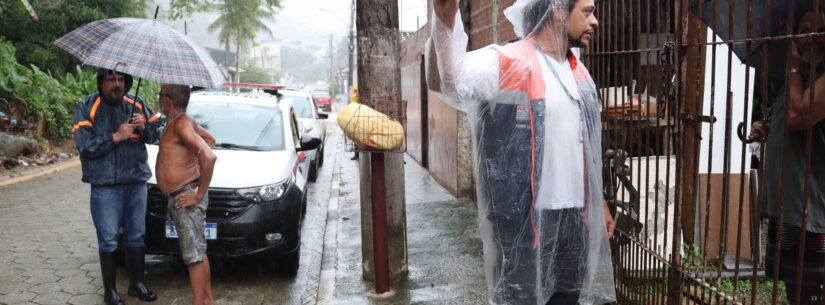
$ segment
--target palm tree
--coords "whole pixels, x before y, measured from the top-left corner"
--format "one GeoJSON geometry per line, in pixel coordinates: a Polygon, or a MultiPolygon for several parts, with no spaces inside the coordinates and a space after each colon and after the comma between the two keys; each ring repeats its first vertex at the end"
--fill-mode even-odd
{"type": "Polygon", "coordinates": [[[276,8],[281,6],[278,1],[270,0],[224,0],[220,3],[215,3],[220,13],[220,17],[213,22],[208,28],[209,32],[213,32],[218,31],[219,42],[224,46],[226,52],[229,53],[230,45],[235,43],[236,49],[236,75],[239,75],[240,48],[253,42],[259,32],[262,31],[272,36],[272,30],[262,22],[265,20],[271,20],[276,8]]]}
{"type": "Polygon", "coordinates": [[[34,21],[38,21],[38,17],[35,11],[28,0],[17,0],[17,3],[20,8],[20,9],[24,10],[28,13],[30,18],[34,21]]]}

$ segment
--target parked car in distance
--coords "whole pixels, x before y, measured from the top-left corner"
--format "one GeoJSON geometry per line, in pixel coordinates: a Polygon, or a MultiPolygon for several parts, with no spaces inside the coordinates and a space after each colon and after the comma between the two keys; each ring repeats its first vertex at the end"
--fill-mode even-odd
{"type": "Polygon", "coordinates": [[[0,112],[0,130],[9,130],[12,128],[11,119],[6,113],[2,112],[0,112]]]}
{"type": "MultiPolygon", "coordinates": [[[[207,255],[221,257],[264,257],[271,270],[295,275],[299,267],[301,230],[307,202],[307,177],[309,169],[307,151],[317,149],[321,140],[308,134],[301,134],[295,112],[290,103],[277,101],[275,90],[268,90],[269,94],[260,91],[240,93],[220,92],[196,92],[192,94],[187,112],[201,126],[212,134],[216,140],[214,151],[218,158],[208,193],[209,200],[206,216],[207,255]]],[[[158,145],[147,145],[150,166],[154,173],[148,183],[148,192],[145,241],[146,253],[179,255],[180,251],[175,226],[167,217],[168,198],[159,191],[154,174],[158,145]]]]}
{"type": "Polygon", "coordinates": [[[327,90],[312,90],[312,97],[315,102],[319,108],[323,109],[324,111],[329,112],[333,109],[331,107],[332,101],[331,96],[327,90]]]}
{"type": "Polygon", "coordinates": [[[321,144],[317,149],[307,152],[310,165],[308,177],[309,181],[317,180],[318,168],[322,166],[324,153],[326,134],[326,125],[324,120],[328,118],[328,113],[319,112],[316,103],[313,102],[309,93],[305,91],[291,90],[280,90],[281,95],[280,99],[282,102],[287,100],[291,103],[297,118],[303,127],[302,134],[306,133],[321,139],[321,144]]]}
{"type": "Polygon", "coordinates": [[[24,118],[21,118],[17,120],[17,123],[15,127],[14,128],[19,131],[26,131],[31,127],[28,120],[24,118]]]}

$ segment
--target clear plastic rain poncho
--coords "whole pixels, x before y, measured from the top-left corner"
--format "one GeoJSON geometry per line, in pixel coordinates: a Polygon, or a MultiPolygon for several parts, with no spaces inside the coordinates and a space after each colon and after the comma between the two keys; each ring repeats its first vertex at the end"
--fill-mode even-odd
{"type": "Polygon", "coordinates": [[[582,304],[602,304],[616,300],[613,272],[604,214],[599,103],[595,85],[586,69],[568,47],[580,46],[575,39],[592,37],[592,27],[568,31],[567,19],[570,14],[567,0],[518,0],[504,12],[521,40],[504,46],[490,46],[466,53],[467,38],[458,15],[452,30],[433,14],[432,36],[426,48],[428,84],[445,102],[467,114],[472,129],[480,229],[484,248],[486,276],[491,304],[547,304],[552,298],[553,302],[573,299],[582,304]]]}

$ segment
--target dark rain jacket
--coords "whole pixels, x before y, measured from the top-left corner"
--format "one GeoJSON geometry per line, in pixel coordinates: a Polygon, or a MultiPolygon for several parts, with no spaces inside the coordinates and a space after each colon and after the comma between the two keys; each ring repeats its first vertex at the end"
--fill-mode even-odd
{"type": "Polygon", "coordinates": [[[147,152],[145,144],[156,142],[159,138],[159,128],[158,115],[154,114],[141,100],[132,95],[125,96],[121,102],[112,104],[105,101],[97,92],[86,97],[82,102],[77,105],[74,115],[75,124],[72,130],[72,135],[79,151],[82,165],[82,181],[94,185],[109,185],[139,183],[145,183],[151,176],[151,171],[147,162],[147,152]],[[119,129],[120,125],[128,120],[133,112],[142,114],[147,123],[145,129],[139,134],[133,134],[131,139],[115,143],[112,139],[112,135],[119,129]]]}

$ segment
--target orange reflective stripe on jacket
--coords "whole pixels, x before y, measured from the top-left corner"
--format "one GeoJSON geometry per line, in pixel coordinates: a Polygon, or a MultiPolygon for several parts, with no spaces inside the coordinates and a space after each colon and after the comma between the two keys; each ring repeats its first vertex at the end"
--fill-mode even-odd
{"type": "Polygon", "coordinates": [[[81,121],[74,125],[71,132],[73,133],[82,126],[88,126],[92,127],[93,126],[91,122],[89,121],[81,121]]]}
{"type": "MultiPolygon", "coordinates": [[[[128,102],[136,106],[145,120],[152,122],[158,119],[158,115],[154,116],[152,120],[151,120],[147,118],[142,106],[140,103],[137,103],[133,100],[125,96],[124,95],[123,99],[128,102]]],[[[91,122],[95,122],[95,115],[99,106],[101,101],[100,97],[97,97],[91,109],[89,117],[91,122]]]]}
{"type": "Polygon", "coordinates": [[[137,103],[133,100],[125,96],[124,95],[124,100],[136,106],[138,109],[141,115],[143,116],[144,120],[148,120],[145,113],[144,113],[142,105],[139,103],[137,103]]]}
{"type": "Polygon", "coordinates": [[[160,113],[156,113],[155,115],[148,119],[149,122],[153,122],[157,121],[160,117],[160,113]]]}
{"type": "Polygon", "coordinates": [[[499,59],[499,82],[500,90],[518,91],[527,92],[529,100],[545,99],[545,85],[541,70],[541,66],[535,53],[536,51],[535,46],[530,42],[526,40],[501,47],[496,47],[499,59]]]}
{"type": "Polygon", "coordinates": [[[94,118],[97,110],[99,106],[101,100],[100,97],[97,97],[91,109],[90,114],[90,121],[93,122],[94,122],[94,118]]]}

